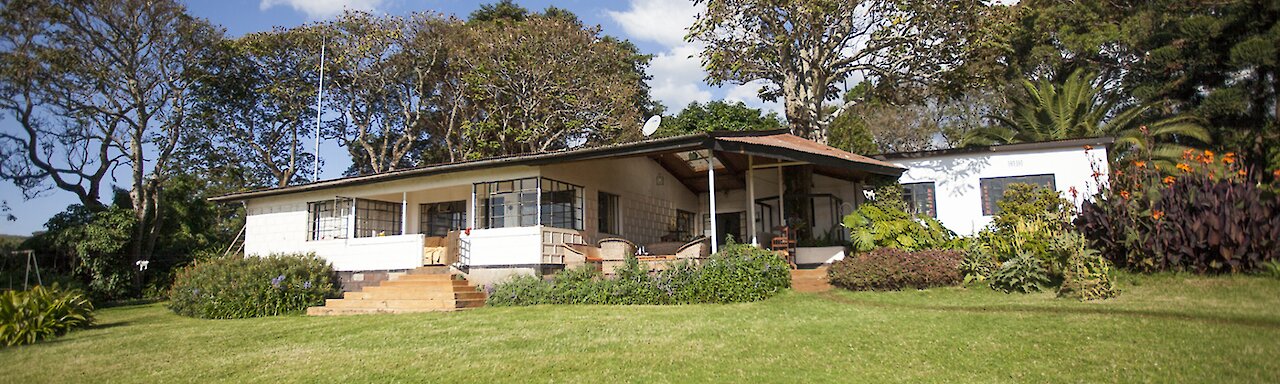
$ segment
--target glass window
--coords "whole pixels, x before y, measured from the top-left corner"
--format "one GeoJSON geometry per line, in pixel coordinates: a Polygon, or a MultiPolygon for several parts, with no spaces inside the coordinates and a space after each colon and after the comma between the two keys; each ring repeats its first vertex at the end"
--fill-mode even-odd
{"type": "Polygon", "coordinates": [[[455,201],[451,202],[444,202],[424,204],[420,205],[420,230],[429,236],[435,236],[442,237],[447,236],[448,232],[454,230],[460,230],[466,228],[466,201],[455,201]]]}
{"type": "Polygon", "coordinates": [[[1010,184],[1019,183],[1037,185],[1042,185],[1051,189],[1056,189],[1054,175],[1050,174],[1036,175],[1018,176],[980,179],[980,183],[983,215],[992,215],[997,214],[999,208],[996,203],[1003,197],[1005,191],[1010,184]]]}
{"type": "Polygon", "coordinates": [[[400,235],[402,224],[402,204],[398,202],[390,202],[374,200],[356,199],[355,237],[370,237],[400,235]]]}
{"type": "Polygon", "coordinates": [[[542,191],[541,224],[548,226],[559,228],[580,230],[584,228],[583,222],[584,198],[583,188],[578,186],[549,179],[542,178],[542,191]]]}
{"type": "Polygon", "coordinates": [[[347,237],[347,230],[351,204],[351,199],[335,199],[308,203],[309,226],[308,233],[308,240],[318,240],[343,239],[347,237]]]}
{"type": "Polygon", "coordinates": [[[604,192],[598,192],[598,231],[602,233],[613,234],[620,234],[620,196],[604,192]]]}
{"type": "Polygon", "coordinates": [[[696,218],[695,213],[681,210],[676,210],[676,229],[675,231],[681,241],[691,240],[694,236],[694,225],[696,218]]]}
{"type": "Polygon", "coordinates": [[[923,182],[921,183],[914,183],[902,184],[903,190],[903,197],[908,209],[913,213],[936,218],[936,208],[935,185],[933,182],[923,182]]]}
{"type": "Polygon", "coordinates": [[[533,178],[522,179],[474,184],[477,202],[477,225],[482,228],[495,228],[533,226],[539,224],[561,228],[582,230],[583,226],[583,194],[582,187],[547,179],[533,178]],[[538,198],[539,182],[542,186],[541,207],[538,206],[538,198]],[[542,212],[541,218],[537,215],[540,208],[542,212]]]}

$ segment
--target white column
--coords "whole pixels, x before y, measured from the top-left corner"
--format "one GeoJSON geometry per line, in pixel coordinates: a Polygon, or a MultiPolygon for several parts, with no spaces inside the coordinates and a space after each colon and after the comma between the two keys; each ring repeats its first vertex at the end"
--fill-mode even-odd
{"type": "Polygon", "coordinates": [[[407,192],[402,192],[402,209],[400,235],[406,235],[408,231],[407,230],[408,217],[407,192]]]}
{"type": "Polygon", "coordinates": [[[468,218],[469,228],[478,228],[477,221],[478,212],[477,209],[477,201],[476,186],[477,185],[473,184],[470,200],[470,212],[468,213],[469,217],[468,218]]]}
{"type": "Polygon", "coordinates": [[[711,251],[713,254],[718,252],[718,248],[716,236],[718,232],[717,230],[716,209],[715,184],[715,180],[714,165],[713,161],[714,157],[707,157],[708,175],[708,186],[710,221],[711,243],[711,251]]]}
{"type": "Polygon", "coordinates": [[[778,196],[779,218],[779,226],[786,226],[785,205],[783,196],[785,187],[784,186],[783,166],[779,166],[777,169],[778,196]]]}
{"type": "Polygon", "coordinates": [[[754,173],[753,156],[748,155],[748,166],[746,174],[747,203],[748,221],[748,229],[750,232],[751,244],[754,246],[760,246],[757,237],[758,230],[756,226],[756,214],[754,180],[754,173]]]}
{"type": "MultiPolygon", "coordinates": [[[[536,188],[536,194],[535,225],[542,225],[541,219],[542,213],[542,183],[543,179],[540,177],[535,178],[536,188]]],[[[518,215],[521,212],[517,212],[518,215]]]]}

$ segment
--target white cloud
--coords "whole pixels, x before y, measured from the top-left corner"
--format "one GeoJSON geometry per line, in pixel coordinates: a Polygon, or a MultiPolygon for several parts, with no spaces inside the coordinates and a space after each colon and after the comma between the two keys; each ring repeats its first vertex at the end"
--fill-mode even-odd
{"type": "Polygon", "coordinates": [[[759,90],[767,83],[765,80],[757,80],[745,84],[729,87],[725,94],[724,100],[731,102],[742,102],[750,107],[760,109],[766,112],[776,112],[781,116],[785,116],[785,112],[781,103],[776,101],[768,102],[761,100],[758,95],[759,90]]]}
{"type": "Polygon", "coordinates": [[[697,14],[705,9],[705,5],[700,4],[696,6],[690,0],[632,0],[629,10],[621,12],[615,11],[606,11],[607,15],[622,27],[625,33],[632,39],[652,41],[669,48],[684,44],[684,37],[687,32],[687,28],[692,25],[697,14]]]}
{"type": "Polygon", "coordinates": [[[262,11],[277,6],[287,6],[304,13],[312,20],[319,20],[338,15],[347,9],[356,10],[373,11],[381,6],[384,0],[261,0],[259,6],[262,11]]]}
{"type": "Polygon", "coordinates": [[[702,87],[705,74],[696,55],[701,49],[691,45],[683,45],[674,48],[667,52],[658,53],[652,60],[647,71],[652,78],[650,82],[653,97],[665,104],[670,114],[681,110],[689,103],[694,101],[705,102],[712,100],[712,93],[702,87]]]}

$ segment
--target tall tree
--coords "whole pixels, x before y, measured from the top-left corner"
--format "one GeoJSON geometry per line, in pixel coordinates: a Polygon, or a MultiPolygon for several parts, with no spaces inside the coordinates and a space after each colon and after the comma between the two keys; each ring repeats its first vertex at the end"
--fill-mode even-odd
{"type": "Polygon", "coordinates": [[[705,103],[692,102],[677,114],[673,116],[664,117],[656,136],[674,136],[699,132],[720,131],[745,131],[783,129],[785,127],[776,112],[765,113],[759,109],[751,108],[740,102],[713,101],[705,103]]]}
{"type": "Polygon", "coordinates": [[[978,10],[984,7],[982,1],[906,0],[818,1],[697,0],[707,7],[690,29],[688,39],[707,45],[702,57],[711,84],[731,83],[744,84],[758,80],[767,82],[759,95],[766,100],[782,100],[792,133],[825,142],[827,126],[837,117],[860,100],[853,99],[829,109],[826,102],[840,99],[837,86],[853,76],[880,84],[931,85],[942,81],[949,70],[958,65],[978,10]]]}
{"type": "Polygon", "coordinates": [[[318,28],[308,26],[248,34],[238,39],[223,41],[199,68],[205,72],[193,91],[198,101],[193,110],[196,124],[208,128],[211,135],[202,135],[190,138],[192,142],[209,141],[192,153],[211,161],[230,155],[236,160],[228,165],[244,167],[249,186],[283,186],[307,180],[313,172],[314,155],[308,149],[309,138],[314,137],[315,107],[322,37],[318,28]]]}
{"type": "MultiPolygon", "coordinates": [[[[56,166],[44,160],[58,155],[69,159],[66,163],[112,168],[119,164],[128,168],[129,201],[137,222],[129,254],[134,262],[148,261],[165,218],[160,210],[163,186],[174,168],[174,153],[186,141],[194,66],[222,33],[205,22],[188,16],[183,6],[173,1],[137,0],[67,0],[31,4],[20,0],[6,3],[4,24],[21,26],[7,31],[6,41],[22,43],[3,47],[7,63],[2,82],[14,117],[28,134],[26,138],[9,136],[8,154],[18,154],[26,163],[14,168],[32,170],[35,177],[49,177],[58,188],[69,190],[86,200],[96,200],[97,186],[107,171],[88,172],[56,166]],[[79,184],[58,179],[83,175],[89,180],[79,184]],[[36,144],[38,139],[55,139],[36,144]]],[[[103,208],[102,202],[90,201],[86,206],[103,208]]],[[[140,271],[135,274],[135,286],[142,283],[140,271]]]]}

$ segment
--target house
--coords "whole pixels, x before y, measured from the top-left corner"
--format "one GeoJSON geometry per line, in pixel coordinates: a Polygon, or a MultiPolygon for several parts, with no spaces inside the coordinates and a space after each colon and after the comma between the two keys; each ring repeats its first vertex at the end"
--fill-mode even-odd
{"type": "Polygon", "coordinates": [[[1058,190],[1064,198],[1073,200],[1077,205],[1097,191],[1099,181],[1104,181],[1108,173],[1107,152],[1113,141],[1110,137],[1067,140],[883,154],[874,157],[907,169],[899,179],[909,206],[917,212],[936,218],[949,229],[961,235],[972,235],[987,225],[999,208],[996,204],[1009,184],[1016,183],[1040,184],[1058,190]]]}
{"type": "MultiPolygon", "coordinates": [[[[383,283],[391,276],[429,266],[438,270],[460,271],[471,284],[490,284],[517,274],[553,273],[580,260],[572,245],[596,246],[601,240],[620,239],[609,244],[634,244],[639,252],[657,254],[681,252],[674,244],[705,241],[712,252],[731,236],[739,242],[766,244],[779,235],[784,223],[843,240],[848,236],[838,222],[860,202],[864,185],[878,180],[899,178],[905,168],[806,140],[781,131],[703,133],[614,145],[473,160],[224,195],[210,200],[243,203],[247,213],[244,240],[244,254],[312,252],[332,262],[348,291],[383,283]],[[789,190],[783,180],[798,172],[813,173],[810,188],[789,190]]],[[[843,247],[798,247],[795,261],[802,266],[822,264],[843,256],[843,247]]],[[[431,284],[461,286],[465,283],[432,280],[431,284]]]]}

